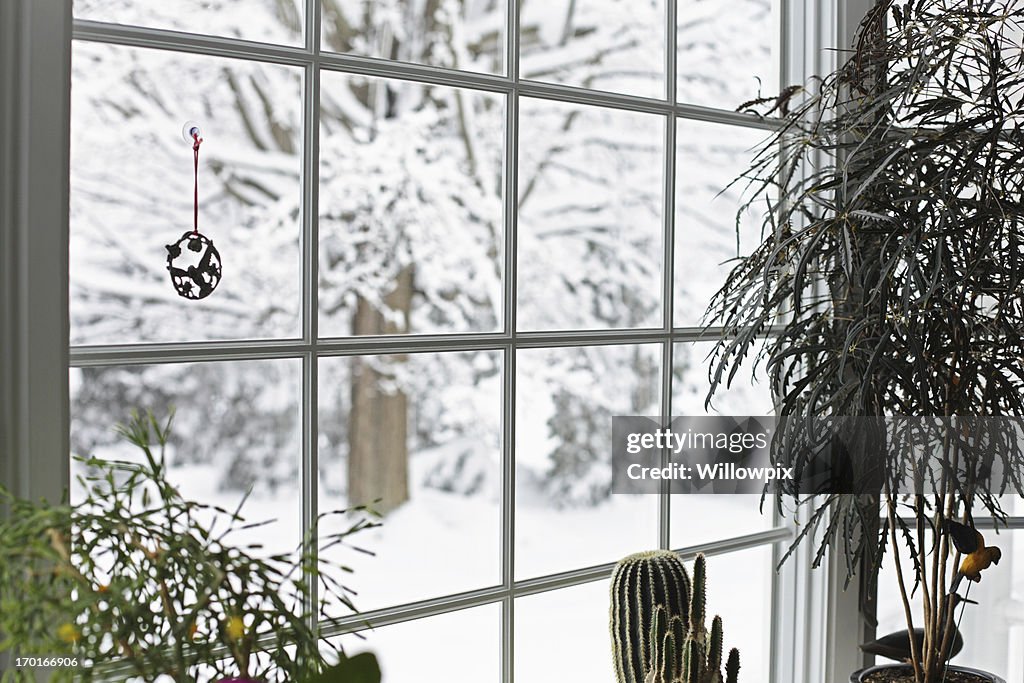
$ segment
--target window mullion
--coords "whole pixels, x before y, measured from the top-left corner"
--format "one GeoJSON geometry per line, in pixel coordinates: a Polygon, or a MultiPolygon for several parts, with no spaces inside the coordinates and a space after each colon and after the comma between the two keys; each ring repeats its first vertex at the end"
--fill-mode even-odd
{"type": "MultiPolygon", "coordinates": [[[[302,532],[305,539],[314,527],[318,514],[318,371],[319,365],[317,349],[318,331],[318,237],[320,86],[319,52],[320,40],[321,0],[305,0],[305,46],[313,61],[304,66],[303,98],[302,193],[302,228],[301,245],[302,261],[301,286],[302,334],[308,350],[303,354],[302,381],[302,513],[302,532]]],[[[318,627],[319,584],[314,577],[309,583],[309,602],[306,606],[314,629],[318,627]]],[[[318,537],[312,537],[310,541],[314,552],[319,548],[318,537]]]]}
{"type": "MultiPolygon", "coordinates": [[[[445,351],[497,349],[514,342],[518,348],[550,348],[620,344],[659,343],[669,339],[674,342],[701,341],[722,333],[719,328],[680,328],[668,333],[653,328],[647,329],[517,332],[514,336],[502,333],[479,333],[424,335],[359,336],[340,338],[318,338],[308,342],[298,339],[245,340],[82,346],[70,350],[70,366],[75,367],[97,367],[119,365],[236,360],[295,358],[311,350],[314,344],[318,356],[360,355],[370,353],[414,353],[420,351],[445,351]]],[[[763,334],[771,334],[774,330],[769,329],[763,334]]]]}
{"type": "Polygon", "coordinates": [[[505,350],[505,375],[503,384],[502,441],[501,556],[502,588],[503,592],[500,655],[502,683],[514,683],[514,651],[515,605],[513,591],[515,578],[515,419],[517,340],[517,294],[516,277],[517,255],[519,107],[519,2],[507,2],[506,28],[506,74],[512,85],[506,101],[505,147],[504,160],[504,267],[503,306],[504,333],[510,338],[505,350]]]}
{"type": "MultiPolygon", "coordinates": [[[[674,271],[675,220],[676,128],[676,116],[671,114],[665,119],[665,136],[663,182],[663,220],[662,255],[663,259],[662,276],[663,330],[670,335],[673,329],[674,297],[675,286],[674,271]]],[[[677,18],[678,0],[666,0],[665,68],[666,94],[670,106],[675,106],[677,97],[676,78],[677,61],[676,57],[678,25],[677,18]]],[[[662,420],[670,420],[672,413],[672,390],[674,345],[671,336],[663,342],[662,357],[662,383],[661,392],[662,420]]],[[[670,548],[670,507],[669,480],[662,480],[659,498],[658,523],[658,548],[665,549],[670,548]]],[[[668,450],[662,452],[662,465],[668,465],[668,450]]]]}
{"type": "Polygon", "coordinates": [[[310,58],[305,48],[258,42],[235,38],[188,33],[174,30],[116,24],[92,20],[74,19],[72,39],[108,44],[147,48],[208,56],[245,59],[290,66],[301,66],[309,62],[310,58]]]}

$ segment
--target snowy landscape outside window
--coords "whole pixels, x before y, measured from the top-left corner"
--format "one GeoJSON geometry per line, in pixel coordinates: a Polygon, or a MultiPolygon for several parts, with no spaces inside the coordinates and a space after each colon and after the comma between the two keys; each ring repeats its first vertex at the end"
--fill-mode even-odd
{"type": "MultiPolygon", "coordinates": [[[[280,520],[262,539],[270,551],[291,548],[318,511],[371,502],[384,513],[383,525],[360,539],[376,556],[345,555],[361,616],[344,642],[378,652],[387,682],[613,681],[607,621],[609,565],[627,553],[657,547],[709,552],[709,608],[723,616],[730,643],[743,651],[744,682],[769,682],[775,521],[751,496],[618,496],[610,494],[611,415],[702,415],[708,383],[699,319],[730,263],[761,239],[745,222],[736,238],[737,192],[722,192],[771,125],[733,111],[740,103],[779,88],[781,21],[778,0],[498,0],[75,0],[72,97],[71,224],[72,447],[75,454],[126,457],[112,427],[137,406],[163,415],[175,408],[172,475],[187,496],[231,508],[250,489],[247,518],[280,520]],[[164,245],[191,226],[191,151],[179,135],[187,118],[203,123],[199,224],[223,254],[224,278],[214,295],[197,303],[180,300],[166,280],[164,245]]],[[[771,414],[769,387],[742,377],[711,409],[727,416],[771,414]]]]}

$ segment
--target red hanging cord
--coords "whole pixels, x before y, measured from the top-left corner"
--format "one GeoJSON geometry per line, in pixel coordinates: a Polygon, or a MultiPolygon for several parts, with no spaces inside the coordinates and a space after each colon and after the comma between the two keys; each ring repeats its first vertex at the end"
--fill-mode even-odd
{"type": "Polygon", "coordinates": [[[199,152],[200,146],[203,140],[198,136],[198,133],[193,133],[192,136],[194,140],[193,150],[194,154],[194,234],[198,236],[198,211],[199,207],[198,198],[198,172],[199,152]]]}

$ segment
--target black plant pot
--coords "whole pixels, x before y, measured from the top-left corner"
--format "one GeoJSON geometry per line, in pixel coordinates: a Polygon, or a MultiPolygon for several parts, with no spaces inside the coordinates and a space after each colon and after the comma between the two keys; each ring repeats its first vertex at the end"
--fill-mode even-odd
{"type": "MultiPolygon", "coordinates": [[[[900,664],[882,664],[862,669],[853,673],[850,679],[851,683],[862,683],[864,679],[868,674],[882,669],[895,668],[911,670],[910,665],[900,664]]],[[[974,674],[983,678],[992,683],[1006,683],[1003,679],[990,673],[972,668],[950,665],[949,670],[974,674]]]]}

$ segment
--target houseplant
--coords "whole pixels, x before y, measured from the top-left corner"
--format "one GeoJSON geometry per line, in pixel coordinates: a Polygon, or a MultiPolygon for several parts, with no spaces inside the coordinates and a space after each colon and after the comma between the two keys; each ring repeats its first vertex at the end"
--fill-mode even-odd
{"type": "Polygon", "coordinates": [[[924,633],[905,680],[934,683],[945,676],[958,570],[963,559],[950,531],[952,519],[972,531],[975,511],[1006,521],[999,493],[1023,494],[1020,475],[1023,456],[1012,423],[1024,415],[1024,314],[1020,302],[1024,265],[1024,148],[1021,62],[1024,9],[1009,0],[882,0],[867,14],[841,67],[805,87],[744,105],[741,109],[781,115],[780,124],[742,177],[750,205],[767,206],[760,246],[736,264],[708,310],[707,324],[725,328],[712,355],[712,393],[731,380],[759,337],[774,329],[760,355],[776,392],[778,415],[794,417],[775,436],[773,456],[801,469],[817,451],[820,422],[845,417],[846,437],[859,436],[861,453],[884,453],[875,488],[846,496],[834,490],[812,500],[809,519],[796,543],[818,538],[818,562],[831,547],[850,577],[863,570],[872,585],[884,553],[902,545],[912,559],[911,566],[896,566],[901,598],[909,629],[916,618],[924,633]],[[980,466],[994,464],[1004,474],[997,482],[978,475],[980,466]],[[903,450],[903,445],[927,443],[925,451],[903,450]],[[961,416],[929,421],[930,416],[961,416]]]}
{"type": "MultiPolygon", "coordinates": [[[[169,676],[174,681],[216,680],[303,681],[377,683],[366,676],[376,666],[364,657],[347,658],[336,643],[319,637],[317,627],[328,609],[355,610],[339,577],[345,568],[331,565],[317,555],[326,547],[349,542],[350,536],[377,523],[362,509],[330,513],[352,518],[345,531],[316,537],[316,528],[293,552],[267,555],[256,545],[239,545],[232,540],[237,531],[266,523],[247,523],[238,510],[229,511],[185,500],[169,480],[163,452],[171,423],[161,424],[151,415],[136,415],[118,431],[141,451],[140,463],[84,459],[88,473],[79,479],[85,495],[76,506],[21,500],[0,489],[7,514],[0,522],[0,648],[22,658],[34,655],[59,656],[67,666],[57,669],[57,679],[82,680],[130,678],[147,681],[169,676]]],[[[31,667],[7,670],[3,681],[32,679],[31,667]]]]}

